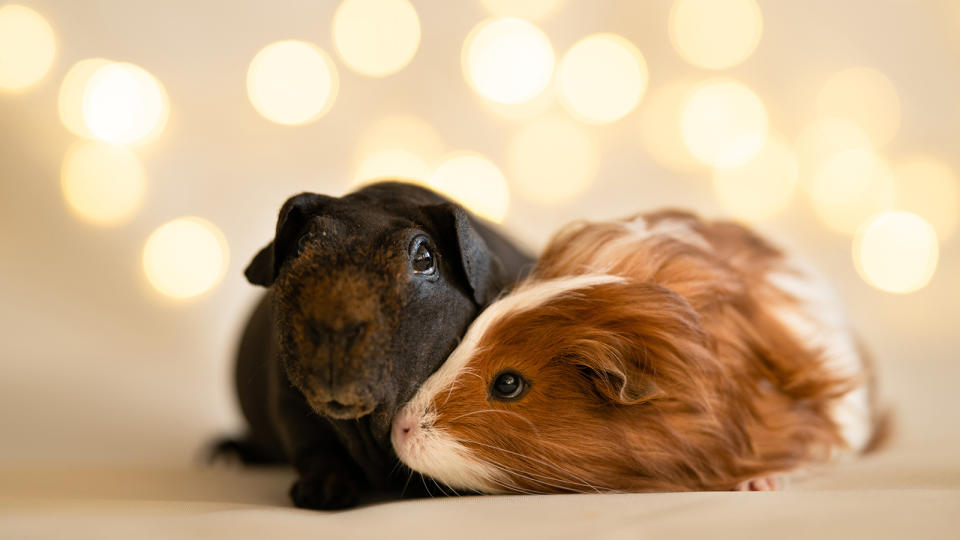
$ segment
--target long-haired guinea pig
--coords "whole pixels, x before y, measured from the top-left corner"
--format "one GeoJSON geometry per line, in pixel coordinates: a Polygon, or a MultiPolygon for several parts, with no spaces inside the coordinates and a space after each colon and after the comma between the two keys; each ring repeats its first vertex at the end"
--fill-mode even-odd
{"type": "Polygon", "coordinates": [[[271,288],[246,325],[237,360],[236,387],[249,430],[245,438],[220,442],[214,453],[234,453],[246,463],[290,462],[300,476],[290,492],[297,507],[336,508],[355,504],[359,496],[399,493],[406,477],[391,474],[398,464],[389,442],[390,423],[397,410],[450,354],[475,316],[533,265],[532,259],[462,207],[427,189],[406,183],[380,182],[339,198],[305,192],[288,199],[280,211],[274,240],[257,254],[245,272],[250,282],[271,288]]]}
{"type": "Polygon", "coordinates": [[[666,211],[613,222],[574,224],[552,239],[530,277],[509,294],[490,305],[474,322],[460,345],[394,418],[391,442],[404,464],[460,490],[527,493],[607,491],[763,490],[777,488],[782,475],[868,448],[882,430],[873,400],[872,369],[828,291],[790,257],[744,227],[727,222],[705,222],[688,213],[666,211]]]}

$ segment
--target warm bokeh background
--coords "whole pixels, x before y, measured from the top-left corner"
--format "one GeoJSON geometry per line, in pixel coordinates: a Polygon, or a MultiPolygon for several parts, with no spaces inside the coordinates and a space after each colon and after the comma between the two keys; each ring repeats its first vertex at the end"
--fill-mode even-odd
{"type": "Polygon", "coordinates": [[[340,195],[367,177],[382,174],[417,176],[453,193],[536,249],[559,225],[576,218],[604,219],[668,205],[751,221],[818,263],[834,281],[883,369],[884,387],[901,414],[900,451],[945,458],[958,439],[956,399],[960,254],[957,231],[960,155],[960,3],[953,0],[690,0],[376,1],[387,23],[370,34],[363,2],[348,1],[333,32],[339,1],[233,1],[19,0],[29,11],[0,0],[0,455],[0,464],[187,464],[208,437],[240,426],[230,387],[231,359],[238,332],[259,291],[243,281],[242,268],[271,235],[277,210],[284,199],[302,189],[340,195]],[[508,21],[470,33],[506,5],[531,22],[508,21]],[[876,212],[908,210],[919,217],[894,214],[866,227],[876,212]],[[269,49],[250,65],[264,47],[288,39],[308,43],[269,49]],[[617,34],[577,45],[581,39],[598,33],[617,34]]]}

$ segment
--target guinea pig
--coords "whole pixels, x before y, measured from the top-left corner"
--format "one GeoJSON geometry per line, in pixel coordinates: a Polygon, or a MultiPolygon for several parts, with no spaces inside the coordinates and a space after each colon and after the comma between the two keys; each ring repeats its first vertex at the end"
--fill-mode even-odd
{"type": "Polygon", "coordinates": [[[829,290],[800,263],[743,226],[726,222],[707,222],[685,212],[665,211],[618,221],[572,224],[550,241],[531,275],[511,293],[493,303],[473,322],[461,344],[394,418],[391,439],[399,458],[409,467],[455,488],[494,493],[613,492],[776,489],[785,475],[870,448],[883,429],[874,398],[872,368],[829,290]]]}
{"type": "Polygon", "coordinates": [[[280,211],[274,240],[258,253],[244,273],[251,283],[270,288],[247,323],[238,353],[235,380],[241,408],[250,429],[242,439],[222,441],[213,454],[234,454],[247,463],[289,462],[296,468],[298,479],[289,492],[296,507],[327,509],[353,506],[360,496],[399,493],[405,477],[390,475],[398,466],[388,438],[393,414],[453,350],[474,317],[534,264],[531,258],[481,220],[435,192],[408,183],[378,182],[340,198],[305,192],[288,199],[280,211]]]}

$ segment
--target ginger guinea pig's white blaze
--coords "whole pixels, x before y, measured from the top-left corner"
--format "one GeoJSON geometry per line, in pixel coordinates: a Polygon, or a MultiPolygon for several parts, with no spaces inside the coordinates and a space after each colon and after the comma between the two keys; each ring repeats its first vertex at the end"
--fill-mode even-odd
{"type": "MultiPolygon", "coordinates": [[[[623,278],[607,275],[584,275],[529,284],[493,304],[474,321],[461,343],[442,366],[424,383],[412,399],[395,417],[391,439],[395,450],[402,461],[414,470],[424,473],[455,488],[491,492],[511,491],[510,476],[501,464],[476,455],[477,450],[497,441],[486,442],[490,437],[469,440],[455,429],[448,431],[446,427],[458,422],[471,423],[470,416],[494,414],[512,414],[509,409],[495,405],[474,409],[468,407],[489,400],[502,403],[526,393],[529,387],[525,380],[517,378],[512,398],[505,393],[503,384],[497,389],[489,389],[476,370],[476,355],[481,341],[490,327],[512,313],[520,313],[559,297],[570,295],[597,285],[622,282],[623,278]],[[466,390],[459,388],[475,380],[483,382],[470,385],[470,391],[482,393],[454,408],[457,401],[466,397],[466,390]],[[445,413],[442,419],[439,413],[441,402],[445,413]]],[[[523,420],[524,425],[536,431],[535,426],[523,420]]],[[[510,453],[510,448],[500,448],[501,452],[510,453]]]]}
{"type": "Polygon", "coordinates": [[[708,223],[686,213],[664,212],[624,221],[574,224],[554,237],[527,283],[489,307],[476,319],[461,344],[394,419],[392,441],[399,458],[410,467],[456,488],[493,492],[548,492],[771,489],[770,478],[867,447],[876,427],[870,372],[844,320],[813,297],[823,291],[776,249],[750,231],[733,223],[708,223]]]}

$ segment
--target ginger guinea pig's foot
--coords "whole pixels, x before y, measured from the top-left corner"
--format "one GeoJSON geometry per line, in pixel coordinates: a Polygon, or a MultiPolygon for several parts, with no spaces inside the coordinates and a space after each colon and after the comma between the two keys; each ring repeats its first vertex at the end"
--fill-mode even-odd
{"type": "Polygon", "coordinates": [[[343,472],[330,472],[301,478],[292,485],[290,491],[290,496],[295,506],[302,508],[324,510],[332,510],[348,508],[357,505],[360,492],[360,487],[356,479],[343,472]]]}
{"type": "Polygon", "coordinates": [[[734,489],[737,491],[780,491],[786,488],[787,483],[785,477],[781,476],[766,476],[752,479],[742,482],[734,489]]]}

